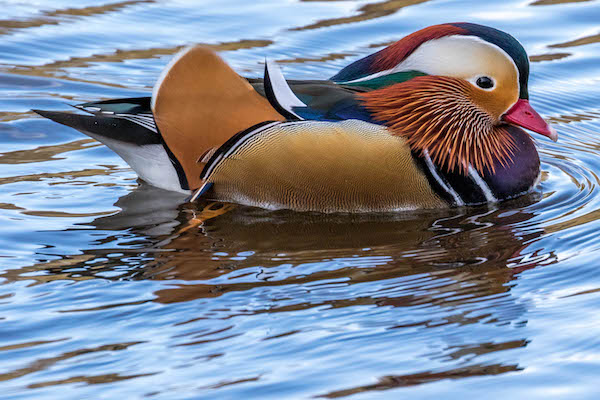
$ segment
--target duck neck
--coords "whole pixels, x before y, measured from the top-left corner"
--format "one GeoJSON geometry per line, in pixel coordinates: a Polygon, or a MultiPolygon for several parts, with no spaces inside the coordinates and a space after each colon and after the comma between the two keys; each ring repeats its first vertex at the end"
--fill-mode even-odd
{"type": "Polygon", "coordinates": [[[540,171],[540,163],[538,153],[530,136],[519,128],[507,125],[506,130],[515,143],[514,153],[510,162],[503,164],[496,160],[493,170],[485,168],[482,174],[470,165],[466,174],[455,170],[449,172],[434,162],[428,152],[413,152],[413,156],[428,178],[431,185],[442,198],[454,205],[466,205],[479,204],[500,201],[515,197],[532,189],[538,179],[540,171]]]}

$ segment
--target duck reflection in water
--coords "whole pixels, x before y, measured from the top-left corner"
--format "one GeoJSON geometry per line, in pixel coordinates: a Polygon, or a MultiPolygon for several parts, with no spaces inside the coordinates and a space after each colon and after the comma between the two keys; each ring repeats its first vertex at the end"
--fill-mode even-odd
{"type": "MultiPolygon", "coordinates": [[[[529,222],[535,215],[526,211],[528,205],[537,201],[540,193],[498,206],[391,214],[354,215],[275,212],[245,207],[213,204],[184,205],[175,210],[173,206],[142,213],[143,204],[152,204],[156,207],[159,190],[145,187],[119,200],[117,204],[123,211],[115,215],[97,219],[94,224],[101,229],[122,229],[135,225],[134,231],[147,235],[158,233],[154,239],[161,251],[152,253],[153,260],[142,267],[131,271],[131,279],[177,280],[175,287],[157,290],[154,301],[164,304],[214,298],[235,293],[249,297],[246,309],[232,308],[225,315],[295,312],[320,307],[335,309],[356,306],[405,308],[406,319],[392,321],[387,329],[440,329],[439,334],[443,334],[445,325],[465,325],[478,324],[519,327],[526,323],[527,303],[511,294],[515,276],[528,269],[557,262],[554,253],[539,254],[529,248],[544,232],[529,222]],[[197,225],[189,223],[195,218],[200,219],[205,209],[224,212],[197,225]],[[336,289],[323,294],[321,289],[329,285],[336,289]],[[425,311],[415,316],[414,308],[424,307],[425,311]],[[268,301],[257,300],[255,296],[264,296],[267,291],[268,301]],[[181,225],[173,226],[174,215],[181,225]]],[[[497,374],[521,370],[519,362],[496,364],[474,363],[439,371],[426,371],[397,376],[381,376],[378,383],[322,394],[331,398],[367,391],[415,385],[438,380],[497,374]]],[[[528,340],[523,337],[508,340],[492,341],[474,339],[473,343],[457,343],[449,341],[446,348],[431,352],[427,357],[452,361],[463,359],[475,360],[482,355],[527,346],[528,340]]]]}
{"type": "Polygon", "coordinates": [[[134,279],[175,279],[191,282],[180,287],[159,292],[157,300],[163,302],[186,301],[204,297],[214,297],[229,291],[245,290],[258,286],[304,285],[324,280],[338,280],[350,285],[362,282],[384,280],[428,273],[430,279],[445,280],[449,283],[432,289],[430,295],[436,292],[436,300],[424,294],[415,294],[402,298],[372,298],[372,303],[397,306],[425,303],[454,304],[462,301],[445,299],[440,293],[468,291],[481,296],[506,292],[514,275],[541,263],[546,265],[555,262],[554,254],[532,254],[526,248],[544,232],[539,229],[526,229],[526,222],[534,216],[522,207],[534,201],[537,194],[499,206],[414,212],[398,214],[375,214],[365,215],[302,213],[283,211],[274,212],[255,208],[212,203],[189,204],[174,206],[172,197],[179,195],[144,185],[116,202],[122,211],[112,216],[98,218],[92,223],[97,229],[112,230],[130,229],[141,236],[151,237],[156,244],[149,248],[154,259],[141,268],[130,271],[134,279]],[[194,219],[207,219],[196,226],[194,219]]]}
{"type": "MultiPolygon", "coordinates": [[[[11,274],[14,279],[33,279],[29,272],[44,269],[49,272],[40,279],[125,279],[170,282],[155,292],[152,301],[164,304],[234,296],[235,300],[219,300],[223,320],[239,315],[309,311],[315,308],[336,309],[359,306],[385,307],[405,310],[400,314],[391,312],[386,329],[428,329],[443,335],[444,326],[497,326],[499,330],[526,325],[527,303],[510,293],[517,275],[528,269],[557,262],[553,252],[539,254],[530,248],[544,232],[529,221],[535,216],[526,209],[540,194],[532,194],[502,205],[393,214],[327,214],[274,211],[215,203],[181,204],[177,194],[142,185],[116,202],[121,211],[111,216],[98,218],[91,223],[95,230],[116,232],[105,241],[133,238],[141,247],[135,250],[128,241],[127,257],[89,264],[90,260],[106,258],[106,254],[123,252],[121,248],[84,250],[84,254],[16,270],[11,274]],[[106,278],[105,272],[117,269],[122,272],[124,263],[130,264],[124,276],[106,278]]],[[[377,384],[328,393],[325,397],[337,397],[357,392],[420,384],[441,379],[497,374],[520,369],[519,363],[496,365],[471,363],[469,366],[400,376],[382,376],[377,384]]],[[[510,340],[493,341],[476,339],[474,343],[448,342],[447,347],[424,355],[429,358],[452,361],[527,346],[527,338],[511,336],[510,340]]],[[[198,315],[191,315],[190,320],[210,312],[211,302],[200,301],[198,315]]]]}

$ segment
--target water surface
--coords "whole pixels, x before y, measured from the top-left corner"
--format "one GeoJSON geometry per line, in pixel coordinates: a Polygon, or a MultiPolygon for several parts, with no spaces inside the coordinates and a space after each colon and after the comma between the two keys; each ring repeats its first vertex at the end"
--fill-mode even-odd
{"type": "Polygon", "coordinates": [[[0,385],[5,398],[65,399],[100,398],[345,398],[467,398],[596,399],[600,369],[600,275],[598,271],[600,215],[600,1],[530,1],[420,0],[354,1],[204,1],[97,0],[30,2],[4,0],[0,32],[0,385]],[[215,48],[241,75],[261,76],[265,56],[280,62],[289,78],[312,79],[331,76],[343,66],[424,26],[448,21],[470,21],[494,26],[515,35],[524,45],[532,59],[531,102],[559,130],[558,144],[537,136],[544,178],[535,193],[506,203],[485,207],[379,215],[326,215],[268,211],[241,207],[212,209],[213,217],[197,227],[193,222],[207,204],[180,205],[182,196],[142,185],[128,166],[110,150],[76,131],[36,116],[31,108],[65,110],[73,103],[111,98],[147,95],[170,56],[186,45],[202,42],[215,48]]]}

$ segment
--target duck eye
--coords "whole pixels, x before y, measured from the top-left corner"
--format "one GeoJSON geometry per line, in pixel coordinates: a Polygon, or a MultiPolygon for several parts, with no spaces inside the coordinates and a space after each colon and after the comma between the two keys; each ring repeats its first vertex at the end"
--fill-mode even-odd
{"type": "Polygon", "coordinates": [[[484,77],[479,77],[476,81],[477,86],[484,89],[489,89],[493,87],[494,85],[494,83],[492,79],[486,76],[482,76],[484,77]]]}

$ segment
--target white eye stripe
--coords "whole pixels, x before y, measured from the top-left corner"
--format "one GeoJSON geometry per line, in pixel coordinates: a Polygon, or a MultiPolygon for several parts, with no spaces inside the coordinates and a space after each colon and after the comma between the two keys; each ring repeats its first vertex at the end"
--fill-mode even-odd
{"type": "MultiPolygon", "coordinates": [[[[492,49],[496,52],[502,54],[516,73],[517,88],[520,92],[520,84],[519,71],[515,62],[510,55],[501,48],[476,36],[464,35],[452,35],[437,39],[433,39],[422,44],[410,55],[393,68],[375,73],[364,77],[344,82],[342,83],[355,83],[367,81],[375,78],[399,72],[412,71],[418,71],[428,75],[457,76],[463,75],[473,64],[463,54],[473,54],[473,57],[480,57],[470,60],[476,62],[483,59],[489,54],[485,49],[492,49]]],[[[473,78],[467,80],[479,88],[483,89],[476,85],[477,78],[491,75],[481,75],[482,69],[471,71],[473,78]]],[[[498,83],[494,80],[494,88],[498,83]]],[[[491,88],[483,90],[494,90],[491,88]]]]}

